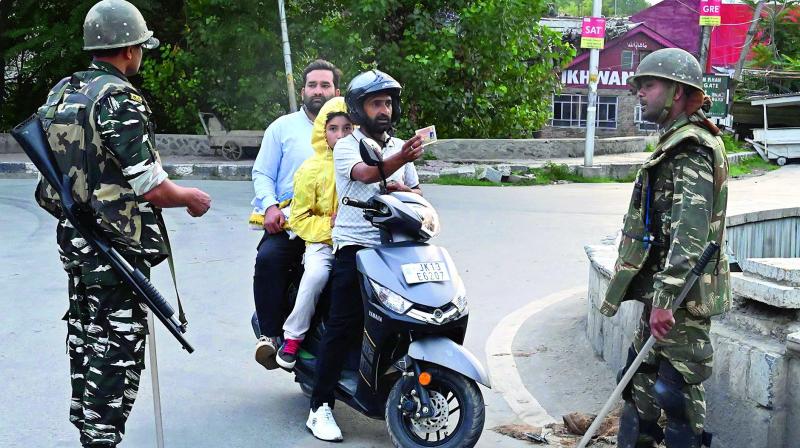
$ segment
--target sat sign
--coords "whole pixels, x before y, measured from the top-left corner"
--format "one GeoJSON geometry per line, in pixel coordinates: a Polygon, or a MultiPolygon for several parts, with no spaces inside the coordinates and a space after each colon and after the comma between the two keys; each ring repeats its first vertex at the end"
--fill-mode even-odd
{"type": "Polygon", "coordinates": [[[604,44],[605,28],[606,22],[604,18],[598,17],[585,17],[582,22],[581,35],[581,48],[598,49],[604,49],[604,44]]]}

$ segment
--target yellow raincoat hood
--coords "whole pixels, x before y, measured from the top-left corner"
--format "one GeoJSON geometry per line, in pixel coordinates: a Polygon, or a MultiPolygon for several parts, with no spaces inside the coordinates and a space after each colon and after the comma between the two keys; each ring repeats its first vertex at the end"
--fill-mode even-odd
{"type": "Polygon", "coordinates": [[[325,128],[328,115],[333,112],[347,112],[343,97],[335,97],[326,102],[319,112],[314,122],[311,141],[315,154],[304,162],[295,174],[294,183],[294,196],[292,200],[291,214],[288,223],[290,228],[307,243],[323,243],[332,244],[331,233],[331,218],[337,209],[337,201],[334,172],[333,149],[328,147],[325,128]]]}
{"type": "Polygon", "coordinates": [[[328,115],[335,112],[347,112],[345,102],[343,97],[334,97],[325,103],[320,110],[314,122],[311,140],[311,144],[317,155],[326,153],[333,150],[328,147],[326,136],[326,123],[328,115]]]}

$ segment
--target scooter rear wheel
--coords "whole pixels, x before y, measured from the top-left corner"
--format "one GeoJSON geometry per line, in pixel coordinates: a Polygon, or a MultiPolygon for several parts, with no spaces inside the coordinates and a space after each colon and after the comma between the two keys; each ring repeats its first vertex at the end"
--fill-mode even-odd
{"type": "Polygon", "coordinates": [[[399,409],[404,397],[410,399],[415,380],[400,378],[394,385],[387,400],[385,415],[389,435],[394,446],[400,448],[430,447],[449,448],[473,447],[477,442],[482,432],[485,418],[485,409],[482,394],[475,382],[454,371],[439,366],[426,366],[422,369],[430,374],[433,381],[426,387],[431,397],[431,404],[434,409],[434,415],[427,418],[417,418],[399,409]]]}

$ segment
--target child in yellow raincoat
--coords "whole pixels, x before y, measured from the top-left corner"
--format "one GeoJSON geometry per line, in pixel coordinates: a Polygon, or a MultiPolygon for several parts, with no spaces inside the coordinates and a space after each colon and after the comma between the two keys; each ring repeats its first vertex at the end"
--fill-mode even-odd
{"type": "Polygon", "coordinates": [[[291,229],[307,243],[304,258],[304,273],[299,285],[295,306],[283,327],[285,340],[275,359],[282,368],[289,369],[294,367],[301,342],[309,328],[320,294],[328,281],[333,261],[331,232],[337,211],[337,200],[334,169],[333,148],[339,139],[352,133],[353,125],[347,113],[343,97],[334,97],[324,105],[315,119],[312,135],[312,144],[315,154],[301,165],[294,177],[294,195],[288,222],[291,229]]]}

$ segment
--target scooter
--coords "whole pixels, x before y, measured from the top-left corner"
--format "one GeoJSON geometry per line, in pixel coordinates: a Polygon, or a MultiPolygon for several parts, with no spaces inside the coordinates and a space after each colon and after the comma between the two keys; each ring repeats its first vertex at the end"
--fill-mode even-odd
{"type": "MultiPolygon", "coordinates": [[[[361,156],[366,165],[378,167],[382,180],[381,193],[364,202],[345,197],[341,199],[342,205],[360,208],[369,222],[380,230],[381,245],[357,252],[357,265],[365,311],[364,334],[361,347],[354,347],[336,389],[336,398],[369,417],[385,420],[392,444],[397,447],[473,447],[482,433],[485,417],[484,401],[478,383],[491,388],[489,378],[481,364],[463,345],[468,319],[468,304],[464,285],[451,258],[445,249],[426,243],[440,232],[438,215],[432,205],[420,195],[400,192],[387,193],[379,145],[370,139],[363,139],[360,145],[361,156]]],[[[304,341],[294,369],[295,379],[308,396],[313,388],[316,359],[325,326],[324,314],[318,312],[304,341]]]]}

